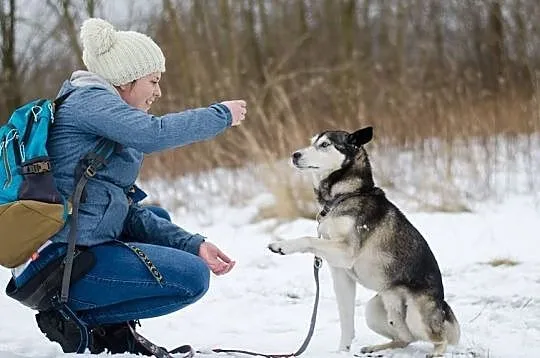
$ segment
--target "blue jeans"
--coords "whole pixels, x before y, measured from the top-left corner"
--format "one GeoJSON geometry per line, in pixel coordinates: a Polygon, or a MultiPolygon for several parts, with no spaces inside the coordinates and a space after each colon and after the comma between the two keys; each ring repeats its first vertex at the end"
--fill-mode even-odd
{"type": "MultiPolygon", "coordinates": [[[[174,312],[200,299],[208,291],[210,276],[209,268],[201,258],[190,253],[173,248],[135,242],[125,237],[119,241],[93,246],[88,249],[95,254],[96,264],[88,273],[71,286],[68,306],[77,313],[79,317],[89,325],[116,323],[131,320],[155,317],[174,312]],[[144,263],[133,251],[122,242],[131,244],[143,251],[162,275],[164,281],[158,282],[144,263]]],[[[65,251],[65,244],[54,244],[44,250],[40,257],[49,255],[56,256],[59,250],[65,251]]],[[[170,220],[166,211],[156,207],[149,207],[155,214],[170,220]]]]}

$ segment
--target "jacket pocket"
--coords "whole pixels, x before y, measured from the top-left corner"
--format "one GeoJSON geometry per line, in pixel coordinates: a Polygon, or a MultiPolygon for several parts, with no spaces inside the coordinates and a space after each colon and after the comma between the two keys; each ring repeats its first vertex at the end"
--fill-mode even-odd
{"type": "Polygon", "coordinates": [[[100,237],[111,239],[117,239],[121,234],[126,216],[128,211],[127,200],[122,201],[109,190],[107,190],[108,202],[100,222],[99,222],[94,233],[100,237]]]}

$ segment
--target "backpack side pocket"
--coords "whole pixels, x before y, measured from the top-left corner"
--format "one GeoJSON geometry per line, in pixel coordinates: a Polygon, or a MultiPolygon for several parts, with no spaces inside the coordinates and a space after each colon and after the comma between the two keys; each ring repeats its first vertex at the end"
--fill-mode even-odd
{"type": "Polygon", "coordinates": [[[2,229],[2,237],[0,240],[0,265],[9,268],[13,268],[22,264],[32,256],[48,239],[59,231],[64,226],[65,220],[65,211],[64,204],[54,204],[31,200],[20,200],[11,203],[0,205],[0,226],[2,229]]]}
{"type": "Polygon", "coordinates": [[[19,200],[32,200],[55,204],[59,204],[63,203],[62,197],[57,189],[51,169],[51,164],[48,157],[39,157],[26,162],[21,165],[21,171],[23,176],[23,180],[19,189],[18,196],[19,200]]]}

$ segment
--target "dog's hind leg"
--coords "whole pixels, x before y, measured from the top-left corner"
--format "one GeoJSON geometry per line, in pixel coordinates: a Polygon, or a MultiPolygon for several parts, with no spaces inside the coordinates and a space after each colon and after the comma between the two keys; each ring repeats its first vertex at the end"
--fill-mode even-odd
{"type": "Polygon", "coordinates": [[[369,301],[366,307],[366,322],[369,328],[379,334],[393,340],[385,344],[362,347],[361,353],[370,353],[386,349],[403,348],[413,341],[414,339],[405,322],[405,306],[403,301],[399,294],[390,291],[383,294],[378,294],[369,301]]]}
{"type": "Polygon", "coordinates": [[[410,330],[417,340],[424,340],[434,343],[434,353],[427,356],[431,357],[442,357],[447,349],[448,341],[445,325],[445,318],[443,309],[441,304],[431,297],[432,296],[424,295],[408,301],[408,305],[406,322],[410,330]]]}
{"type": "Polygon", "coordinates": [[[330,266],[338,308],[341,330],[341,337],[339,347],[339,351],[349,351],[355,335],[354,319],[356,288],[356,282],[350,276],[345,269],[330,266]]]}
{"type": "Polygon", "coordinates": [[[405,348],[409,343],[398,341],[392,341],[387,343],[378,345],[366,346],[361,348],[361,353],[372,353],[383,350],[388,349],[405,348]]]}
{"type": "Polygon", "coordinates": [[[427,357],[443,357],[445,352],[446,352],[447,346],[447,341],[445,340],[443,341],[434,343],[434,349],[433,354],[428,354],[427,357]]]}
{"type": "Polygon", "coordinates": [[[386,312],[386,321],[393,340],[410,343],[415,340],[413,335],[409,329],[405,320],[406,320],[407,310],[405,298],[401,290],[397,289],[389,290],[379,293],[384,308],[386,312]]]}

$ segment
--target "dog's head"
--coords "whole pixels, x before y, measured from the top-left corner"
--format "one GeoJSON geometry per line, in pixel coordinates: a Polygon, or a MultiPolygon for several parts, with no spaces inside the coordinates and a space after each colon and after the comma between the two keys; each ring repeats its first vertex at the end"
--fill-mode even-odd
{"type": "Polygon", "coordinates": [[[295,167],[301,170],[311,170],[316,172],[325,173],[332,172],[340,169],[352,162],[361,150],[363,145],[369,142],[373,136],[373,127],[366,127],[351,133],[344,131],[326,131],[314,136],[311,141],[311,146],[295,151],[292,155],[292,162],[295,167]]]}

